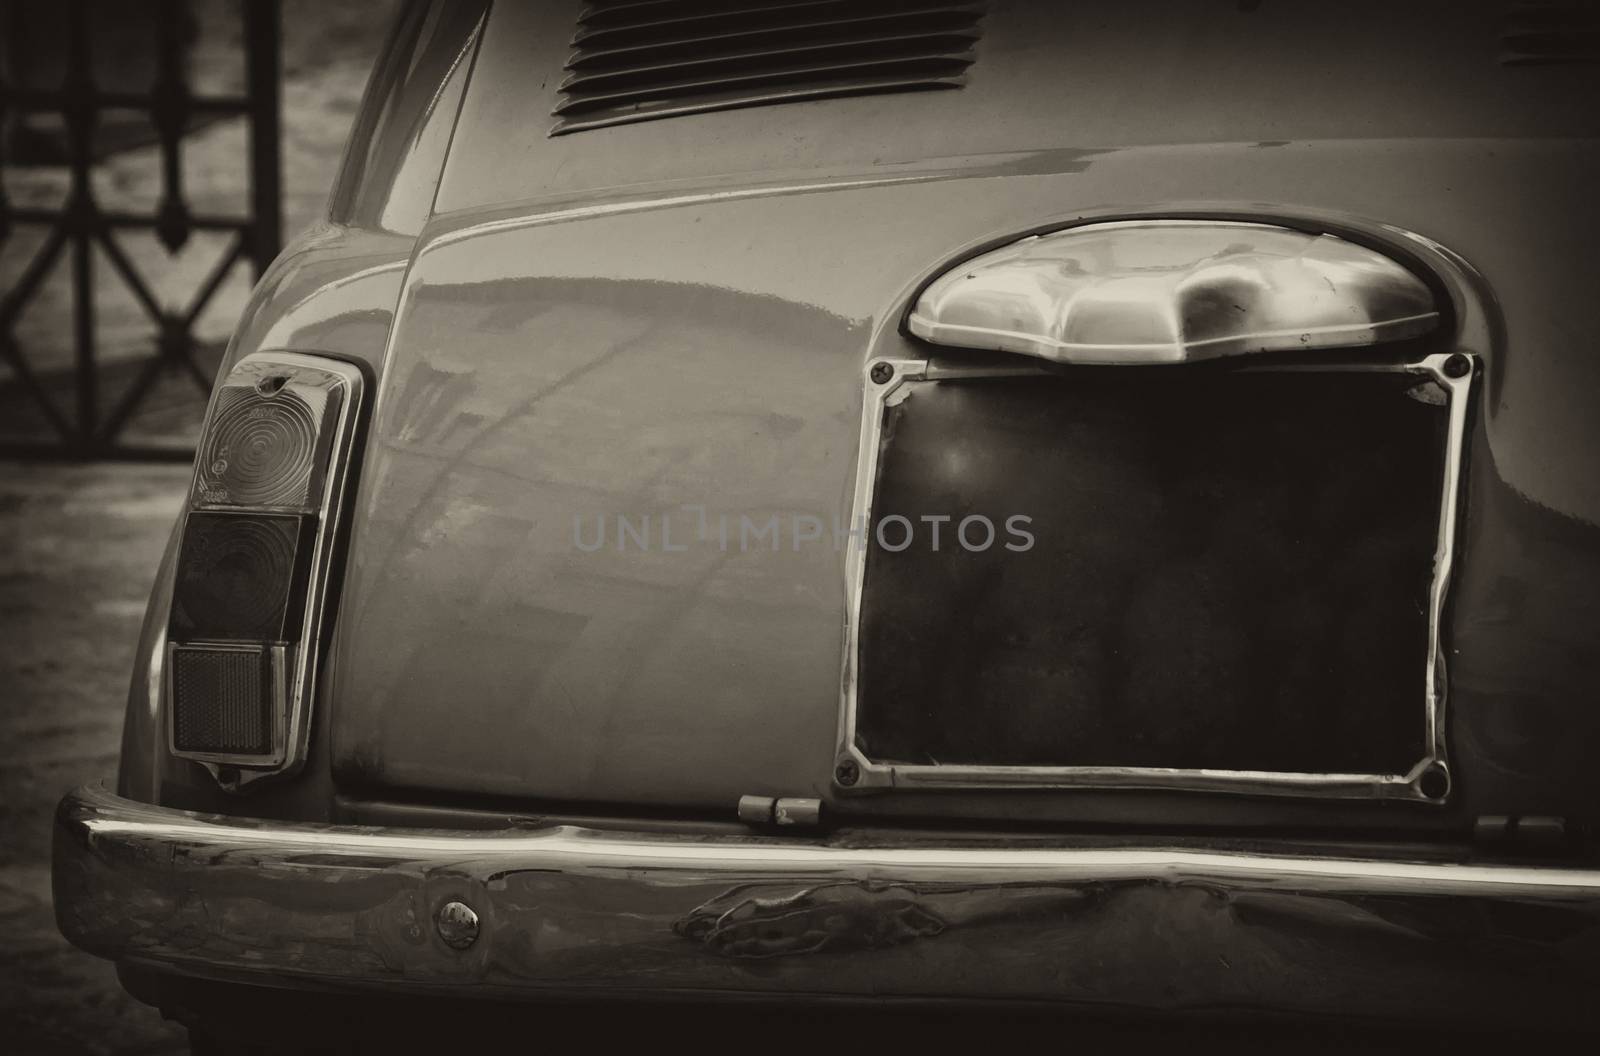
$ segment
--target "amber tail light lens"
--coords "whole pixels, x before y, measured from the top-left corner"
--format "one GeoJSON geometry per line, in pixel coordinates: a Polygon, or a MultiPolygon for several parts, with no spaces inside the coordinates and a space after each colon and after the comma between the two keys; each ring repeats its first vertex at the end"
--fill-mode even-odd
{"type": "Polygon", "coordinates": [[[330,358],[292,353],[260,353],[242,358],[221,382],[201,439],[180,549],[169,622],[168,726],[171,752],[206,765],[225,787],[238,788],[263,777],[293,772],[303,761],[328,578],[363,391],[362,374],[353,366],[330,358]]]}
{"type": "Polygon", "coordinates": [[[263,373],[247,385],[226,384],[220,392],[209,429],[197,454],[196,504],[313,511],[318,504],[327,466],[327,449],[331,436],[329,417],[337,417],[342,399],[337,389],[321,389],[293,383],[286,374],[263,373]]]}

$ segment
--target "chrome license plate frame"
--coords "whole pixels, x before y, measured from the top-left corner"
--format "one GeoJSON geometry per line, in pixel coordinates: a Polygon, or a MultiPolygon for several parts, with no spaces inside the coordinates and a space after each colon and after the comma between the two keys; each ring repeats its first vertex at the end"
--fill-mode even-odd
{"type": "MultiPolygon", "coordinates": [[[[1419,672],[1425,732],[1421,756],[1406,771],[1391,773],[1312,773],[1260,770],[1193,769],[1135,766],[1061,766],[903,763],[871,759],[858,743],[860,632],[869,532],[846,550],[848,620],[833,787],[837,794],[900,790],[1150,789],[1338,799],[1378,799],[1440,804],[1449,798],[1450,774],[1445,733],[1446,673],[1440,638],[1442,618],[1452,571],[1470,400],[1480,364],[1475,356],[1452,351],[1396,363],[1347,361],[1241,365],[1240,371],[1380,372],[1413,374],[1436,382],[1444,392],[1448,407],[1438,529],[1429,601],[1425,671],[1419,672]]],[[[874,358],[866,363],[862,377],[864,392],[856,481],[852,501],[852,526],[872,526],[886,411],[908,394],[912,386],[945,380],[1052,375],[1051,367],[1008,362],[991,366],[929,359],[874,358]]],[[[1126,368],[1133,370],[1169,369],[1158,366],[1126,368]]]]}

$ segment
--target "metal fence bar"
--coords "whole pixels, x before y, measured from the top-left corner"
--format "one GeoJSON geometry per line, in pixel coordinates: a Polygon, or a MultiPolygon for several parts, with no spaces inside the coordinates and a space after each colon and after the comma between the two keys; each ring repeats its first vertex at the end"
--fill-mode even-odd
{"type": "Polygon", "coordinates": [[[94,346],[93,253],[95,206],[90,182],[93,136],[97,113],[91,101],[93,90],[86,0],[70,0],[67,9],[67,70],[62,114],[67,126],[71,164],[71,186],[62,221],[72,243],[72,274],[74,309],[74,342],[77,431],[86,439],[95,432],[97,397],[94,346]]]}
{"type": "Polygon", "coordinates": [[[246,54],[246,92],[242,95],[197,96],[186,81],[182,60],[183,0],[139,0],[157,21],[157,72],[148,92],[108,91],[95,84],[88,0],[66,0],[66,75],[59,89],[42,90],[28,83],[28,53],[20,7],[9,2],[0,16],[7,43],[9,75],[0,75],[0,117],[51,110],[60,114],[65,128],[70,178],[67,196],[60,208],[14,207],[6,192],[0,155],[0,247],[19,225],[48,227],[45,239],[10,290],[0,296],[0,352],[24,391],[58,435],[43,442],[0,440],[0,456],[189,460],[192,449],[125,444],[122,432],[162,373],[176,370],[192,378],[205,393],[213,380],[199,362],[193,330],[201,313],[239,260],[248,258],[258,279],[281,246],[280,0],[241,0],[246,54]],[[153,215],[101,209],[91,183],[95,135],[101,111],[116,108],[148,111],[161,153],[161,197],[153,215]],[[248,214],[237,216],[191,213],[183,184],[182,143],[193,114],[244,116],[249,124],[248,214]],[[14,332],[18,317],[64,252],[71,260],[73,417],[69,418],[56,405],[14,332]],[[97,275],[122,282],[152,319],[155,347],[110,412],[103,415],[93,296],[97,275]],[[165,307],[116,240],[116,230],[152,230],[170,253],[183,248],[194,231],[233,232],[222,254],[185,304],[165,307]],[[95,269],[95,245],[104,253],[110,269],[95,269]]]}
{"type": "Polygon", "coordinates": [[[251,178],[253,229],[250,234],[249,250],[258,280],[272,262],[281,244],[282,214],[281,210],[280,101],[281,80],[280,13],[278,1],[252,3],[247,0],[245,12],[246,22],[248,96],[254,102],[251,114],[251,178]]]}

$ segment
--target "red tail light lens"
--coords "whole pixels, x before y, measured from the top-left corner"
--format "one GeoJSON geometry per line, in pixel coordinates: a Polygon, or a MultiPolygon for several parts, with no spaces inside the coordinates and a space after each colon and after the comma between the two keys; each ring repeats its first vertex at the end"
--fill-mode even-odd
{"type": "Polygon", "coordinates": [[[180,554],[170,626],[175,637],[184,640],[215,638],[286,642],[297,638],[303,617],[303,597],[317,521],[311,517],[291,515],[256,515],[216,512],[195,512],[189,516],[180,554]]]}
{"type": "Polygon", "coordinates": [[[296,770],[305,755],[310,701],[330,566],[364,385],[356,367],[329,358],[291,353],[258,353],[241,359],[221,382],[201,439],[180,550],[169,625],[168,723],[172,753],[205,764],[226,787],[241,787],[254,779],[296,770]]]}

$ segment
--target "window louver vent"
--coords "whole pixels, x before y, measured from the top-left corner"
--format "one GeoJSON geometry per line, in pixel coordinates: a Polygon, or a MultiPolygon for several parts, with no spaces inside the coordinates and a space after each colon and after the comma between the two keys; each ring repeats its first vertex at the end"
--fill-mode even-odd
{"type": "Polygon", "coordinates": [[[1600,4],[1575,2],[1562,4],[1519,4],[1512,7],[1507,16],[1501,36],[1500,64],[1511,66],[1600,63],[1600,4]]]}
{"type": "Polygon", "coordinates": [[[591,0],[580,16],[551,135],[696,112],[865,93],[959,87],[973,58],[984,3],[916,0],[591,0]]]}

